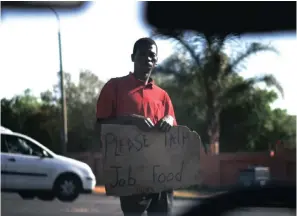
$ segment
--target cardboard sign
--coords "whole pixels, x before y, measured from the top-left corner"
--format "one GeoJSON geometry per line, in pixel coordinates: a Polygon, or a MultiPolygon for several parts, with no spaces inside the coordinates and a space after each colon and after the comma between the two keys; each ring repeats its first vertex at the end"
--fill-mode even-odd
{"type": "Polygon", "coordinates": [[[103,125],[101,131],[101,138],[103,146],[102,152],[103,154],[103,178],[106,188],[106,195],[125,196],[135,194],[155,193],[170,189],[176,189],[197,184],[199,180],[199,165],[200,147],[201,143],[199,135],[195,132],[190,131],[186,126],[174,126],[169,132],[165,133],[157,131],[147,132],[142,132],[136,126],[112,125],[103,125]]]}

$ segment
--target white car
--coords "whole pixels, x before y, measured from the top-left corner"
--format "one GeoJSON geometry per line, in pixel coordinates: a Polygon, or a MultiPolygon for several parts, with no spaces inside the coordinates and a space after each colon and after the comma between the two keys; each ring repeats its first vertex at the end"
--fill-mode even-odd
{"type": "Polygon", "coordinates": [[[12,132],[11,130],[1,127],[1,191],[6,192],[18,192],[23,199],[33,199],[35,196],[42,200],[53,200],[56,196],[60,201],[70,202],[74,201],[81,193],[92,193],[93,190],[96,184],[96,179],[89,165],[80,161],[76,160],[56,154],[33,139],[23,134],[12,132]]]}

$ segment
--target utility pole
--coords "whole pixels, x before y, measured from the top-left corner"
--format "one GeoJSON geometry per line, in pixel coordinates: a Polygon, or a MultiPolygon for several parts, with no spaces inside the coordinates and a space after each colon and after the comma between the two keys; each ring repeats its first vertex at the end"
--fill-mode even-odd
{"type": "Polygon", "coordinates": [[[59,58],[59,69],[60,81],[61,101],[61,112],[62,128],[61,133],[62,148],[62,153],[64,156],[67,152],[68,136],[67,116],[67,110],[66,97],[64,85],[64,75],[62,59],[62,49],[61,36],[60,23],[60,19],[58,13],[52,8],[50,8],[53,12],[54,13],[57,20],[58,26],[58,38],[59,58]]]}

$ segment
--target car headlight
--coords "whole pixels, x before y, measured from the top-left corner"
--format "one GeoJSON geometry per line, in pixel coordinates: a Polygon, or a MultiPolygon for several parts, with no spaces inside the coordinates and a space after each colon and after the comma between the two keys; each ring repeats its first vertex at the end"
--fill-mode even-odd
{"type": "Polygon", "coordinates": [[[96,180],[92,177],[86,177],[86,180],[91,181],[96,180]]]}

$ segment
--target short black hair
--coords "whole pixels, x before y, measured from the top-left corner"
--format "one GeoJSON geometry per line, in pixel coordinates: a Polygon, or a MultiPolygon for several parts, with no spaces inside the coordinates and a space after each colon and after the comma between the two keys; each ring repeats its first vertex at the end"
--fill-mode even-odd
{"type": "Polygon", "coordinates": [[[156,46],[156,53],[158,56],[158,47],[156,43],[153,39],[145,37],[146,38],[141,38],[136,41],[133,48],[133,55],[135,54],[139,46],[140,46],[145,44],[154,45],[156,46]]]}

